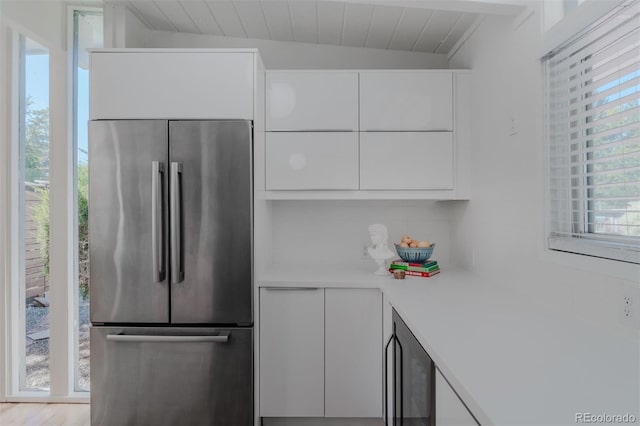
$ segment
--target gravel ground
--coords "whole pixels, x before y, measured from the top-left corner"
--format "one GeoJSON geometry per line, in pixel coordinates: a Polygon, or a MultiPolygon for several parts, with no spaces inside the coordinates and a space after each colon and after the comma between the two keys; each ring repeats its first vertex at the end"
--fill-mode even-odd
{"type": "MultiPolygon", "coordinates": [[[[49,389],[49,338],[34,341],[27,337],[26,342],[26,389],[49,389]]],[[[80,376],[78,380],[78,390],[89,390],[89,302],[80,299],[79,306],[79,364],[80,376]]],[[[49,307],[35,307],[27,306],[25,318],[26,328],[26,335],[49,329],[49,307]]]]}

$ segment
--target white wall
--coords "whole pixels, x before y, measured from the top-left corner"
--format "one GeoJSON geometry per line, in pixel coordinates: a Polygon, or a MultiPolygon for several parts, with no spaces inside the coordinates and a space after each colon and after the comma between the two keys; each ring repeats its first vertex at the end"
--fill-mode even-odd
{"type": "Polygon", "coordinates": [[[541,303],[589,322],[621,331],[631,329],[624,325],[618,315],[622,293],[640,288],[640,268],[627,264],[545,250],[545,188],[544,159],[545,143],[542,130],[542,70],[539,58],[542,47],[540,11],[537,6],[533,15],[515,30],[509,18],[487,18],[450,62],[451,67],[473,68],[472,87],[472,133],[474,137],[472,176],[472,201],[454,207],[455,225],[452,229],[452,257],[462,265],[490,278],[499,285],[506,286],[526,294],[533,303],[541,303]],[[510,135],[511,118],[515,119],[518,134],[510,135]]]}
{"type": "Polygon", "coordinates": [[[127,47],[174,48],[259,48],[266,69],[366,69],[370,68],[399,69],[405,68],[412,69],[448,68],[446,55],[415,52],[410,52],[340,46],[336,46],[301,43],[238,38],[159,31],[150,31],[145,45],[127,45],[127,47]]]}
{"type": "Polygon", "coordinates": [[[443,203],[432,201],[273,201],[272,236],[273,240],[272,253],[274,263],[317,264],[346,264],[356,262],[369,262],[375,271],[375,264],[370,258],[363,256],[363,245],[371,245],[368,229],[370,224],[381,223],[387,226],[389,233],[389,245],[400,240],[402,234],[408,234],[415,238],[436,242],[433,258],[446,266],[450,261],[450,208],[443,203]]]}
{"type": "Polygon", "coordinates": [[[3,17],[10,26],[17,30],[26,34],[40,44],[51,49],[65,49],[67,32],[66,27],[66,3],[59,1],[13,1],[2,1],[2,11],[3,17]]]}
{"type": "Polygon", "coordinates": [[[150,32],[130,10],[123,4],[106,3],[103,8],[104,18],[104,48],[145,47],[147,39],[150,32]]]}
{"type": "Polygon", "coordinates": [[[143,45],[146,43],[149,34],[149,30],[139,21],[137,17],[130,12],[128,8],[124,13],[125,29],[125,35],[124,46],[129,47],[133,47],[143,45]]]}

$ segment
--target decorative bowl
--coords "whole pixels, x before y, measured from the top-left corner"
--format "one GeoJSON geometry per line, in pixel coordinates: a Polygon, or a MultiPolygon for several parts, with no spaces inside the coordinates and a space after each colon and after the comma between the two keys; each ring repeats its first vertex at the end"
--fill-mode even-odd
{"type": "Polygon", "coordinates": [[[433,252],[436,243],[432,243],[429,247],[419,248],[409,248],[401,247],[397,244],[394,244],[397,252],[401,259],[406,262],[410,262],[421,263],[429,259],[433,252]]]}

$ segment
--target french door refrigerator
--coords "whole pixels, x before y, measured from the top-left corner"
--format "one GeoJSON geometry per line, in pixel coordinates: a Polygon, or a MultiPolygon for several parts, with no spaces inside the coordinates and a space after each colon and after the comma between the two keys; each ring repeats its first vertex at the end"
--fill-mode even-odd
{"type": "Polygon", "coordinates": [[[113,120],[89,123],[89,209],[91,356],[91,421],[93,425],[252,425],[253,417],[252,164],[252,125],[250,121],[113,120]]]}

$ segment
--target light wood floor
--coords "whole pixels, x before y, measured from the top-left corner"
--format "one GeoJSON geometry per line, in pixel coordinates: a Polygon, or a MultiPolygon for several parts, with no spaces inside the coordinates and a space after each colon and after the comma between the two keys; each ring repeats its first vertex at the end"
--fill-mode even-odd
{"type": "Polygon", "coordinates": [[[90,426],[90,408],[89,404],[57,404],[27,403],[0,403],[0,425],[5,426],[90,426]]]}

